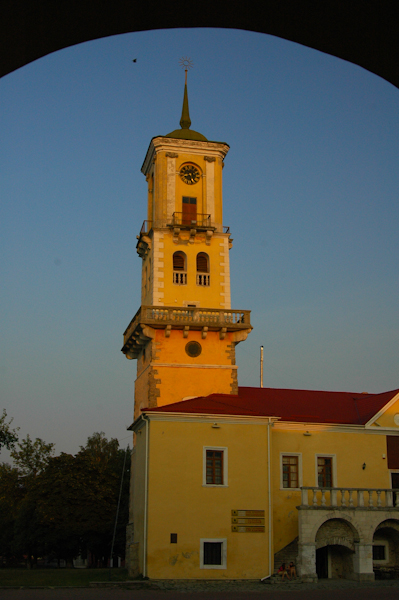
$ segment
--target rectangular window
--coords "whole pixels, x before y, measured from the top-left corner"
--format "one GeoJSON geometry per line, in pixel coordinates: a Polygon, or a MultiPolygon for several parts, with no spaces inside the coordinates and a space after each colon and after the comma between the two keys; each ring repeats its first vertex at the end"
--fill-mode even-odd
{"type": "Polygon", "coordinates": [[[200,539],[200,568],[205,569],[225,569],[227,561],[227,539],[200,539]]]}
{"type": "Polygon", "coordinates": [[[299,473],[298,462],[298,456],[292,455],[287,455],[282,457],[282,470],[283,484],[283,488],[299,488],[298,477],[299,473]]]}
{"type": "Polygon", "coordinates": [[[222,542],[204,542],[203,561],[204,565],[222,565],[222,542]]]}
{"type": "Polygon", "coordinates": [[[319,456],[317,459],[317,467],[318,483],[318,487],[323,488],[329,488],[333,487],[333,473],[332,464],[333,460],[332,457],[326,457],[319,456]]]}
{"type": "Polygon", "coordinates": [[[373,545],[373,560],[378,561],[385,561],[386,559],[386,550],[385,545],[373,545]]]}
{"type": "Polygon", "coordinates": [[[208,486],[227,486],[227,448],[223,447],[203,447],[203,485],[208,486]]]}
{"type": "Polygon", "coordinates": [[[206,484],[223,485],[223,451],[207,450],[206,453],[206,484]]]}

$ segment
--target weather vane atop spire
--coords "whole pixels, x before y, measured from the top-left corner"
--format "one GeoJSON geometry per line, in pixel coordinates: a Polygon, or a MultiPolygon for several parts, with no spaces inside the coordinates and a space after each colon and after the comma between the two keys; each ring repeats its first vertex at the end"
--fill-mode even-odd
{"type": "Polygon", "coordinates": [[[185,82],[187,85],[187,73],[189,69],[193,68],[193,61],[188,57],[182,57],[179,61],[180,66],[185,70],[185,82]]]}

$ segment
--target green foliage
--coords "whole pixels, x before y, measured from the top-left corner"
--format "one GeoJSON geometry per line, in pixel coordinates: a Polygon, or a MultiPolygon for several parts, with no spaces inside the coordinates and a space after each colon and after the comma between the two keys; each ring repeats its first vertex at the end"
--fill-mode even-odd
{"type": "Polygon", "coordinates": [[[75,456],[63,453],[54,458],[54,444],[48,444],[38,438],[33,442],[29,436],[18,445],[19,449],[11,452],[17,468],[12,468],[7,464],[0,465],[0,556],[17,559],[27,555],[28,563],[32,564],[41,556],[50,556],[65,560],[72,565],[72,559],[80,555],[84,557],[90,554],[95,565],[106,565],[110,554],[119,496],[121,491],[119,516],[114,545],[115,553],[123,557],[125,550],[125,530],[128,519],[130,450],[120,450],[118,440],[114,439],[108,440],[102,432],[93,434],[75,456]],[[123,483],[121,487],[121,479],[124,464],[123,483]]]}
{"type": "Polygon", "coordinates": [[[4,557],[9,559],[13,556],[14,538],[14,530],[20,504],[24,496],[24,488],[20,480],[20,475],[17,469],[13,468],[8,463],[0,463],[0,554],[4,557]]]}
{"type": "Polygon", "coordinates": [[[20,429],[18,428],[13,429],[10,427],[13,420],[12,417],[8,423],[7,420],[7,414],[4,408],[2,414],[0,417],[0,449],[5,446],[9,450],[13,448],[18,439],[17,431],[20,429]]]}
{"type": "Polygon", "coordinates": [[[33,442],[28,434],[25,439],[18,443],[19,450],[12,450],[10,454],[23,476],[35,477],[39,473],[44,470],[48,463],[50,458],[54,453],[55,443],[45,443],[42,439],[38,438],[33,442]]]}

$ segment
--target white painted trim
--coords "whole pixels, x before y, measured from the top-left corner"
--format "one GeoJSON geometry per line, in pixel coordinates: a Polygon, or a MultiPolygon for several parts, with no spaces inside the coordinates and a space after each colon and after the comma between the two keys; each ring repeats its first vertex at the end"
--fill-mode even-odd
{"type": "Polygon", "coordinates": [[[245,417],[239,417],[232,415],[228,416],[222,415],[207,415],[192,413],[193,414],[182,413],[156,412],[147,412],[146,415],[149,420],[165,421],[188,422],[195,422],[213,424],[216,422],[222,424],[246,424],[251,425],[255,424],[263,426],[269,422],[273,424],[277,417],[255,417],[251,416],[245,417]]]}
{"type": "Polygon", "coordinates": [[[175,206],[176,202],[176,157],[167,156],[167,195],[166,208],[167,218],[171,219],[173,214],[176,210],[175,206]]]}
{"type": "Polygon", "coordinates": [[[224,487],[228,487],[228,447],[207,446],[203,446],[203,487],[211,488],[212,487],[220,488],[224,487]],[[207,450],[223,451],[223,484],[207,484],[206,479],[206,454],[207,450]]]}
{"type": "Polygon", "coordinates": [[[200,538],[200,569],[227,569],[227,538],[200,538]],[[204,542],[211,543],[222,543],[222,550],[221,555],[222,565],[208,565],[203,563],[204,555],[204,542]]]}
{"type": "Polygon", "coordinates": [[[365,425],[366,428],[369,427],[376,421],[398,400],[399,400],[399,393],[397,393],[381,410],[368,421],[365,425]]]}
{"type": "Polygon", "coordinates": [[[302,477],[302,453],[296,452],[280,452],[280,490],[288,492],[291,491],[299,491],[303,484],[302,477]],[[294,456],[298,457],[298,487],[294,488],[289,488],[283,487],[283,456],[294,456]]]}
{"type": "Polygon", "coordinates": [[[337,482],[337,463],[336,454],[318,452],[315,456],[315,487],[318,487],[318,466],[317,462],[318,458],[332,458],[332,487],[338,487],[337,482]]]}
{"type": "Polygon", "coordinates": [[[326,424],[293,422],[287,422],[280,419],[275,428],[279,430],[310,432],[315,431],[321,432],[320,431],[332,433],[340,432],[347,433],[355,433],[385,435],[388,430],[391,435],[399,435],[399,431],[396,429],[384,428],[380,427],[375,429],[371,428],[365,429],[365,426],[361,425],[326,424]]]}
{"type": "Polygon", "coordinates": [[[204,212],[211,215],[211,221],[215,223],[215,198],[214,193],[215,181],[215,172],[214,165],[215,167],[215,162],[204,161],[206,162],[206,178],[205,182],[206,196],[206,209],[204,212]]]}
{"type": "Polygon", "coordinates": [[[186,368],[194,368],[215,369],[238,369],[238,365],[222,365],[200,364],[191,364],[161,363],[151,363],[152,366],[157,368],[160,367],[186,368]]]}

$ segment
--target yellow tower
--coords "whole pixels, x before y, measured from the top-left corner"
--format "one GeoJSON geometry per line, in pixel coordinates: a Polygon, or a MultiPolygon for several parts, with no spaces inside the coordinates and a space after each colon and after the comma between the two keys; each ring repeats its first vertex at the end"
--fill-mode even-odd
{"type": "Polygon", "coordinates": [[[124,333],[124,345],[122,350],[128,359],[137,359],[134,419],[138,417],[142,408],[160,406],[180,401],[185,398],[213,393],[237,393],[237,367],[235,363],[235,345],[246,338],[251,329],[249,311],[231,309],[229,251],[232,245],[229,228],[223,226],[222,183],[223,161],[230,147],[225,143],[209,141],[201,134],[190,129],[186,71],[183,106],[179,129],[151,140],[142,168],[148,184],[148,213],[138,236],[137,251],[142,260],[141,306],[124,333]]]}

